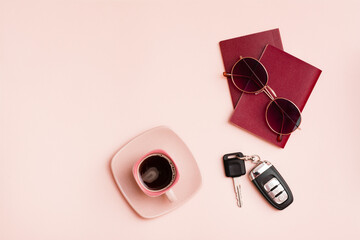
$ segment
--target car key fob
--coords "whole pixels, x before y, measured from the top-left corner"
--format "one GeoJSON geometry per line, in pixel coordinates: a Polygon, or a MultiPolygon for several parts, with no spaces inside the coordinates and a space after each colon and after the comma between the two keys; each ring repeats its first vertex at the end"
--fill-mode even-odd
{"type": "Polygon", "coordinates": [[[289,187],[278,171],[276,169],[270,162],[264,161],[256,165],[249,173],[249,177],[250,179],[261,193],[271,205],[280,210],[283,210],[293,202],[293,196],[291,191],[289,187]]]}

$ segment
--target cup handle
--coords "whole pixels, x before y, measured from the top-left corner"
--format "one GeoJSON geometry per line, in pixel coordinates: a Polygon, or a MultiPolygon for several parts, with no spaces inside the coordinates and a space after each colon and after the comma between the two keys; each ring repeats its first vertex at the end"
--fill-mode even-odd
{"type": "Polygon", "coordinates": [[[165,194],[169,201],[172,202],[176,201],[177,199],[177,198],[172,189],[171,189],[169,190],[165,193],[165,194]]]}

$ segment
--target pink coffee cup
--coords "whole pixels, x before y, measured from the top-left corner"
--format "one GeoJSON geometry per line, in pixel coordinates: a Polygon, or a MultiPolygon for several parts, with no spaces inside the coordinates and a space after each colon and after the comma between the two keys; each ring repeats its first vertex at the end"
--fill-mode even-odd
{"type": "Polygon", "coordinates": [[[179,181],[179,173],[174,161],[172,159],[165,151],[161,150],[153,150],[141,158],[134,164],[133,169],[133,175],[138,185],[143,192],[147,195],[151,197],[157,197],[161,195],[165,194],[170,202],[176,201],[176,196],[171,188],[179,181]]]}

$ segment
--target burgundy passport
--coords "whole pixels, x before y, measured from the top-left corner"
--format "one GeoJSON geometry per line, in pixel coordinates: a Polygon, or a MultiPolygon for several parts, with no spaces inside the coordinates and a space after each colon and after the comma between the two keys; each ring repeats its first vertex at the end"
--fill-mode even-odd
{"type": "MultiPolygon", "coordinates": [[[[278,97],[283,97],[288,99],[295,103],[301,111],[302,111],[321,73],[321,70],[269,44],[264,50],[259,60],[266,68],[269,77],[268,84],[274,91],[278,97]]],[[[258,95],[252,94],[242,94],[230,119],[231,122],[248,131],[280,147],[284,148],[288,140],[290,135],[284,135],[281,142],[277,142],[277,134],[270,130],[266,122],[265,115],[266,108],[270,100],[265,93],[259,93],[258,95]]]]}
{"type": "MultiPolygon", "coordinates": [[[[279,29],[275,29],[262,32],[231,39],[222,41],[219,43],[225,69],[226,72],[230,73],[233,65],[238,60],[240,56],[247,57],[252,57],[258,59],[261,55],[263,51],[267,44],[270,44],[280,49],[283,49],[279,29]]],[[[227,79],[231,96],[233,107],[235,107],[242,93],[233,85],[231,78],[227,79]]]]}

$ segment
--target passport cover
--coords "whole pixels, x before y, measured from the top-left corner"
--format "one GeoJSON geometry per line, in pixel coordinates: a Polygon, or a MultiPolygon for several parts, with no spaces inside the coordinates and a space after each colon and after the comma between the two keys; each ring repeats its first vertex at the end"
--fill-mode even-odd
{"type": "MultiPolygon", "coordinates": [[[[238,60],[240,56],[247,57],[252,57],[258,59],[261,55],[263,51],[267,44],[270,44],[280,49],[283,49],[282,43],[280,35],[279,29],[274,29],[266,31],[248,35],[240,37],[222,41],[219,43],[224,65],[226,72],[230,73],[233,65],[238,60]]],[[[239,99],[242,94],[233,84],[231,78],[227,79],[231,96],[233,107],[235,107],[239,99]]]]}
{"type": "MultiPolygon", "coordinates": [[[[301,113],[321,73],[321,70],[271,45],[267,45],[259,61],[265,66],[269,76],[268,85],[273,89],[277,96],[287,98],[297,105],[301,113]]],[[[267,125],[265,117],[265,111],[270,99],[265,93],[259,93],[258,95],[252,94],[242,94],[242,95],[230,119],[231,122],[248,131],[280,147],[284,148],[288,140],[290,135],[283,135],[283,138],[281,142],[276,141],[277,135],[267,125]]]]}

